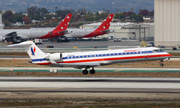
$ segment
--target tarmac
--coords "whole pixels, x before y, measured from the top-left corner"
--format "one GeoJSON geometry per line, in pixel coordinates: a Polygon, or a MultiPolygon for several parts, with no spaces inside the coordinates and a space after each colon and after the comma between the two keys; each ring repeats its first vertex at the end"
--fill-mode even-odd
{"type": "Polygon", "coordinates": [[[180,79],[178,78],[125,78],[117,77],[119,78],[111,77],[94,77],[90,78],[84,77],[0,77],[0,91],[3,92],[62,92],[78,92],[95,93],[99,92],[104,93],[180,93],[180,85],[179,87],[180,79]]]}
{"type": "MultiPolygon", "coordinates": [[[[50,67],[41,67],[43,68],[37,67],[0,67],[0,72],[82,72],[82,70],[72,68],[68,68],[52,67],[54,68],[50,67]]],[[[180,68],[101,68],[97,67],[96,69],[95,67],[96,72],[165,72],[174,73],[178,73],[180,72],[180,68]]]]}

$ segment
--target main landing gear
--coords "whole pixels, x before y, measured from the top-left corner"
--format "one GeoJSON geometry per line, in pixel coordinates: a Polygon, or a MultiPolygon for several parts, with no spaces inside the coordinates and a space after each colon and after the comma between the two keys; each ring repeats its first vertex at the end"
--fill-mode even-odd
{"type": "MultiPolygon", "coordinates": [[[[85,75],[89,74],[88,73],[88,72],[87,68],[81,72],[85,75]]],[[[90,74],[95,74],[95,71],[93,67],[91,71],[90,69],[90,74]]]]}
{"type": "Polygon", "coordinates": [[[163,67],[164,66],[163,61],[162,59],[160,62],[160,66],[163,67]]]}

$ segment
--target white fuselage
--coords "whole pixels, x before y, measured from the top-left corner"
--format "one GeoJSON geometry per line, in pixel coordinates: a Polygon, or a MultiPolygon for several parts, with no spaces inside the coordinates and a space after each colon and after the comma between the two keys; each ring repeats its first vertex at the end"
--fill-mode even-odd
{"type": "Polygon", "coordinates": [[[33,28],[29,29],[4,29],[0,30],[0,37],[8,35],[10,33],[16,32],[17,34],[17,36],[19,36],[23,39],[32,39],[39,38],[47,34],[48,34],[48,32],[53,30],[55,28],[33,28]]]}
{"type": "MultiPolygon", "coordinates": [[[[22,40],[23,39],[34,39],[39,38],[46,35],[49,32],[55,29],[56,28],[33,28],[29,29],[0,29],[0,38],[1,38],[11,33],[16,32],[17,36],[20,36],[22,40]]],[[[67,29],[68,31],[68,33],[64,35],[67,38],[79,38],[83,36],[85,36],[93,32],[96,29],[67,29]]]]}
{"type": "MultiPolygon", "coordinates": [[[[62,58],[60,59],[54,59],[56,62],[58,66],[63,66],[63,63],[69,64],[80,63],[86,64],[93,63],[98,63],[101,65],[106,65],[116,63],[130,62],[141,61],[161,60],[163,60],[172,56],[166,52],[163,51],[158,48],[150,47],[148,48],[142,48],[124,49],[115,50],[99,51],[84,52],[66,53],[62,53],[62,58]]],[[[32,63],[38,64],[41,65],[53,65],[50,61],[43,58],[38,58],[36,59],[32,59],[32,63]]]]}
{"type": "Polygon", "coordinates": [[[68,31],[68,33],[64,35],[66,38],[79,38],[87,35],[91,33],[97,29],[67,29],[68,31]]]}

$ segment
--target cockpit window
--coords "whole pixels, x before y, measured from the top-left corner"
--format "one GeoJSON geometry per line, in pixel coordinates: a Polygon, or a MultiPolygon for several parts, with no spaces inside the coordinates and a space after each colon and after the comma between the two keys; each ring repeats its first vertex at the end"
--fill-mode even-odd
{"type": "Polygon", "coordinates": [[[153,50],[153,52],[165,52],[161,49],[155,49],[157,50],[153,50]]]}

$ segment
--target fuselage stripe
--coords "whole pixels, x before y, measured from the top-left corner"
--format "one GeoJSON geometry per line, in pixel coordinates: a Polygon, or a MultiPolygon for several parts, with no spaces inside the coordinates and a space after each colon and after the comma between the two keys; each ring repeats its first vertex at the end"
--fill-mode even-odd
{"type": "MultiPolygon", "coordinates": [[[[108,58],[101,58],[93,59],[79,60],[66,61],[56,62],[59,63],[77,63],[92,62],[107,61],[120,60],[126,60],[133,59],[131,60],[136,59],[144,59],[155,58],[168,57],[172,56],[169,54],[160,54],[156,55],[147,55],[137,56],[123,57],[108,58]]],[[[48,62],[46,63],[38,63],[36,64],[43,65],[49,65],[52,63],[48,62]]]]}

